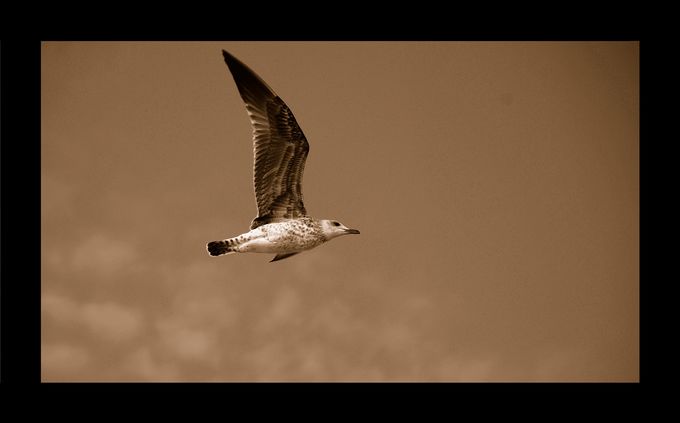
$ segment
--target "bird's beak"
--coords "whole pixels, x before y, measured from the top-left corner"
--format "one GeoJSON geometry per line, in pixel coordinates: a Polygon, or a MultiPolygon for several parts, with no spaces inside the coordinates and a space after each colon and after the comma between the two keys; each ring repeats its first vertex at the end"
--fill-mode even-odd
{"type": "Polygon", "coordinates": [[[356,229],[346,229],[345,232],[347,234],[360,234],[360,231],[356,229]]]}

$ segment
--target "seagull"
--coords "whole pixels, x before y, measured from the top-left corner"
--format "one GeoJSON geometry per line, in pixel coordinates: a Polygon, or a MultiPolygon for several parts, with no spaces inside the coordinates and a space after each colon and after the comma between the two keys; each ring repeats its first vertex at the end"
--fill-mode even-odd
{"type": "Polygon", "coordinates": [[[356,229],[351,229],[336,220],[315,219],[307,215],[302,196],[302,180],[305,163],[309,150],[309,144],[291,111],[281,98],[251,69],[226,51],[222,50],[224,58],[246,107],[253,129],[254,161],[254,185],[258,214],[252,221],[249,231],[238,236],[207,243],[207,249],[210,256],[218,256],[246,252],[276,254],[270,262],[281,260],[311,249],[340,236],[361,233],[356,229]]]}

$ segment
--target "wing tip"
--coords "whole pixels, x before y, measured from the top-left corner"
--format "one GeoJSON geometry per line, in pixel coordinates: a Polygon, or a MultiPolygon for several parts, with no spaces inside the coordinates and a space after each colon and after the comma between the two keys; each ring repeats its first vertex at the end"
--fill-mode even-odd
{"type": "Polygon", "coordinates": [[[231,71],[232,66],[240,61],[233,56],[233,55],[226,51],[227,50],[222,49],[222,53],[225,62],[229,67],[231,71]]]}
{"type": "Polygon", "coordinates": [[[235,81],[241,95],[246,104],[253,102],[257,102],[257,98],[263,98],[270,99],[278,96],[271,87],[255,72],[237,58],[222,48],[224,60],[235,81]]]}

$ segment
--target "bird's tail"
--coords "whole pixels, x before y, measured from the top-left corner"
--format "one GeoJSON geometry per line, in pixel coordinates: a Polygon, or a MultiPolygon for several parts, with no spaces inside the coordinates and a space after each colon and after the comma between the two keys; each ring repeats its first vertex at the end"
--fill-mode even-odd
{"type": "Polygon", "coordinates": [[[211,256],[217,256],[235,253],[234,247],[237,245],[234,239],[224,239],[226,240],[212,241],[207,244],[207,250],[211,256]]]}

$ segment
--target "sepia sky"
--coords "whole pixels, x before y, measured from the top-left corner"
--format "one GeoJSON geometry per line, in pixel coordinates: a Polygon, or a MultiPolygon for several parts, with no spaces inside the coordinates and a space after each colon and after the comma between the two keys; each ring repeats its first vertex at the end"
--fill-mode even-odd
{"type": "Polygon", "coordinates": [[[635,42],[186,42],[44,42],[42,46],[42,380],[49,381],[639,381],[639,45],[635,42]],[[213,258],[207,255],[206,242],[246,233],[256,212],[252,183],[252,133],[246,110],[221,55],[224,48],[256,71],[289,105],[311,145],[303,183],[306,210],[315,218],[332,218],[361,231],[282,261],[269,264],[272,254],[238,254],[213,258]]]}

